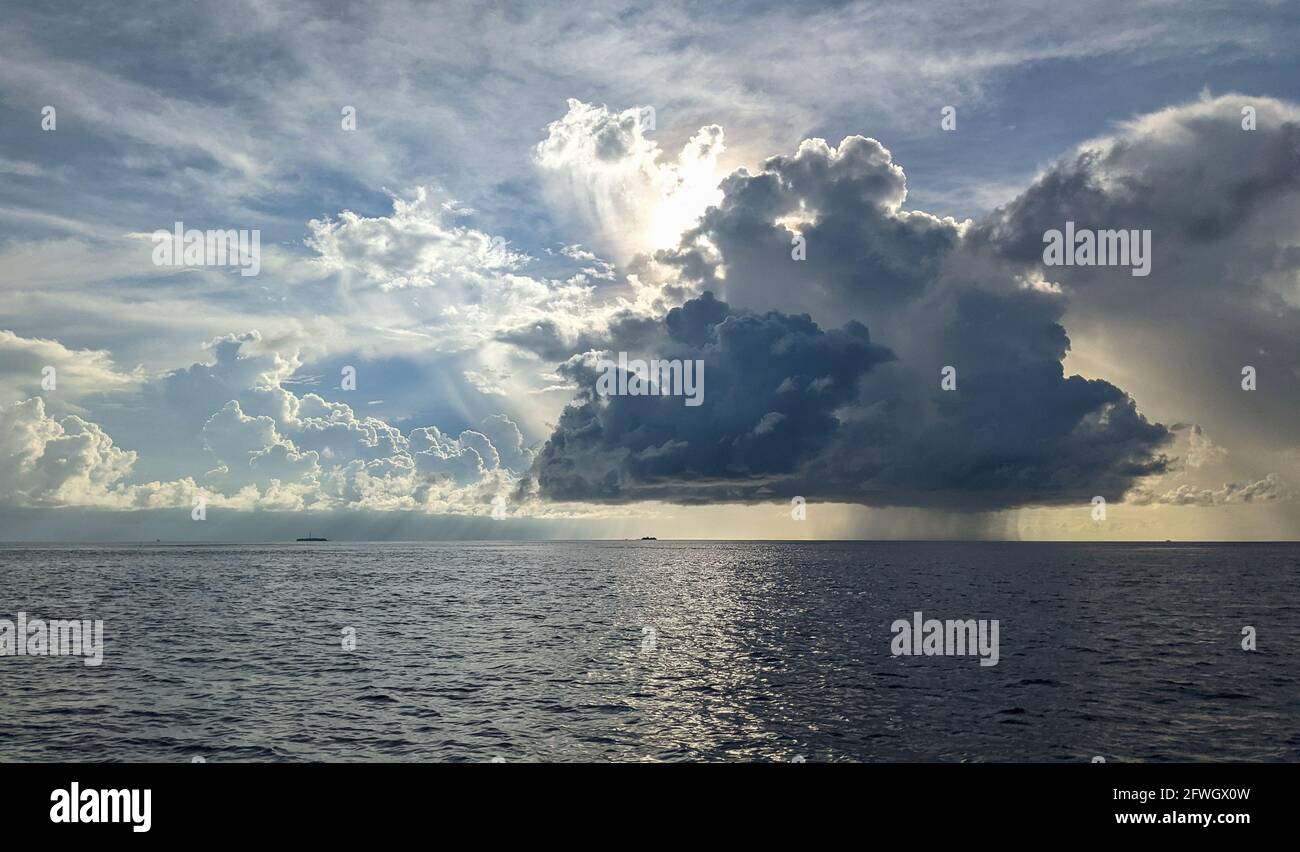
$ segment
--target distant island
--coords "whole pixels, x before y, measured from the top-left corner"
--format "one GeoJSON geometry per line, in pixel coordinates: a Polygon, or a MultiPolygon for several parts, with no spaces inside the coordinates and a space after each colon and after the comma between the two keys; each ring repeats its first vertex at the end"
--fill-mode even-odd
{"type": "Polygon", "coordinates": [[[639,540],[646,541],[655,541],[658,539],[653,536],[644,536],[639,540]]]}

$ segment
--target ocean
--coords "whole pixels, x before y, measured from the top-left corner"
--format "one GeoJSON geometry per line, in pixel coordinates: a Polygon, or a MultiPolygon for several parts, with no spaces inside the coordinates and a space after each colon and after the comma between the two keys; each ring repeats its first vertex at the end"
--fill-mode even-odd
{"type": "Polygon", "coordinates": [[[1298,544],[1149,544],[615,541],[609,542],[340,543],[228,545],[0,545],[0,618],[103,620],[103,664],[72,656],[0,656],[0,761],[1053,761],[1300,761],[1298,544]],[[997,665],[973,655],[893,655],[891,624],[923,618],[998,621],[997,665]]]}

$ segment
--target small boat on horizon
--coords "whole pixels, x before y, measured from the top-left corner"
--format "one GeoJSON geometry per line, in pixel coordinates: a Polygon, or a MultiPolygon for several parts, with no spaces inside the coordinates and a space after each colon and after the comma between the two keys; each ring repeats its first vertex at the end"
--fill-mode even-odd
{"type": "Polygon", "coordinates": [[[646,541],[657,541],[657,538],[653,536],[644,536],[639,540],[646,541]]]}
{"type": "Polygon", "coordinates": [[[301,537],[296,539],[297,542],[325,542],[329,539],[322,537],[313,537],[309,531],[309,537],[301,537]]]}

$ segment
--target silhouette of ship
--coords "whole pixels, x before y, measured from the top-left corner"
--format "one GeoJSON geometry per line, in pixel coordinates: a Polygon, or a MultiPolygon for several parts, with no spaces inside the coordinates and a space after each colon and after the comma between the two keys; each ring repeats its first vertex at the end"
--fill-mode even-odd
{"type": "Polygon", "coordinates": [[[639,540],[646,541],[657,541],[657,538],[653,536],[644,536],[639,540]]]}
{"type": "Polygon", "coordinates": [[[324,542],[329,540],[327,538],[319,537],[313,537],[309,531],[309,537],[301,537],[296,539],[297,542],[324,542]]]}

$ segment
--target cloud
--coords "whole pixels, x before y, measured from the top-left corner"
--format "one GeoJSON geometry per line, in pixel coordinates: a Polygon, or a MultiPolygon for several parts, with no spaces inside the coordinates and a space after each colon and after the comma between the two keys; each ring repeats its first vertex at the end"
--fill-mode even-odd
{"type": "Polygon", "coordinates": [[[569,98],[566,116],[548,125],[546,138],[536,146],[535,159],[545,178],[551,204],[590,234],[592,241],[625,262],[639,252],[670,246],[718,196],[717,160],[723,149],[723,131],[717,124],[703,127],[687,142],[674,162],[664,160],[658,142],[645,135],[654,129],[651,108],[631,108],[618,112],[569,98]]]}
{"type": "Polygon", "coordinates": [[[506,395],[507,391],[498,383],[501,379],[509,379],[509,373],[488,368],[490,369],[463,372],[464,379],[479,392],[486,395],[506,395]]]}
{"type": "Polygon", "coordinates": [[[824,331],[805,316],[738,314],[708,293],[667,314],[657,344],[629,357],[704,360],[703,406],[685,406],[681,396],[596,396],[594,358],[573,358],[560,371],[579,386],[579,404],[566,409],[554,433],[537,456],[535,471],[542,495],[551,499],[623,502],[650,499],[690,502],[750,498],[797,471],[824,449],[839,425],[832,412],[852,399],[860,376],[891,357],[887,349],[872,343],[866,327],[854,322],[839,330],[824,331]]]}
{"type": "MultiPolygon", "coordinates": [[[[592,278],[583,270],[593,261],[574,252],[551,253],[563,277],[534,277],[523,272],[537,260],[512,248],[506,240],[461,223],[472,214],[438,191],[416,186],[407,198],[392,196],[392,216],[364,216],[347,210],[333,219],[310,221],[307,245],[318,254],[306,263],[318,280],[310,283],[335,316],[343,314],[355,345],[362,340],[370,351],[410,353],[414,348],[435,352],[475,352],[480,360],[475,369],[462,372],[467,383],[492,394],[510,390],[497,379],[510,373],[509,365],[492,357],[504,355],[505,347],[485,348],[485,344],[528,326],[549,323],[561,334],[575,335],[599,326],[619,306],[597,299],[592,278]]],[[[605,276],[609,271],[591,267],[591,272],[605,276]]]]}
{"type": "Polygon", "coordinates": [[[243,413],[238,402],[232,399],[209,418],[202,431],[205,445],[221,464],[220,471],[206,476],[204,481],[222,484],[224,490],[237,489],[246,485],[267,482],[315,484],[320,476],[319,453],[314,451],[300,452],[293,442],[280,435],[275,420],[267,415],[251,417],[243,413]]]}
{"type": "MultiPolygon", "coordinates": [[[[1103,315],[1109,304],[1149,310],[1102,271],[1041,269],[1041,224],[1071,218],[1125,228],[1155,221],[1157,209],[1173,223],[1152,228],[1167,239],[1209,240],[1233,257],[1247,258],[1263,232],[1272,245],[1272,265],[1249,267],[1243,322],[1286,311],[1289,232],[1277,221],[1293,202],[1287,176],[1292,108],[1260,101],[1262,155],[1240,175],[1227,168],[1203,189],[1232,200],[1192,217],[1190,196],[1163,208],[1146,196],[1197,175],[1197,155],[1229,163],[1239,154],[1237,137],[1222,138],[1223,102],[1204,101],[1136,121],[1056,165],[1011,205],[976,223],[907,209],[907,177],[888,149],[874,139],[851,135],[835,146],[817,138],[725,179],[713,204],[654,260],[667,282],[597,306],[584,287],[517,274],[528,258],[505,251],[485,233],[458,223],[467,212],[425,190],[394,200],[392,216],[344,215],[311,224],[317,266],[377,307],[404,289],[436,292],[427,306],[469,341],[494,338],[561,363],[554,387],[580,391],[543,450],[533,457],[513,420],[465,430],[456,438],[407,431],[314,394],[297,395],[285,386],[302,367],[309,336],[231,335],[212,342],[214,361],[170,373],[144,390],[178,417],[173,451],[192,460],[184,473],[227,496],[253,493],[261,500],[414,508],[479,501],[493,489],[521,487],[520,474],[532,465],[540,497],[618,503],[641,500],[750,502],[784,494],[868,504],[984,510],[1083,501],[1098,493],[1115,500],[1146,478],[1174,469],[1162,453],[1172,432],[1142,416],[1133,398],[1109,381],[1066,374],[1066,317],[1103,315]],[[705,360],[707,410],[695,413],[670,398],[593,398],[593,351],[705,360]],[[956,367],[957,390],[940,388],[940,368],[956,367]],[[1233,223],[1238,215],[1264,223],[1248,237],[1233,223]],[[671,293],[704,293],[666,310],[671,293]],[[797,261],[790,248],[800,241],[808,251],[797,261]]],[[[619,113],[575,102],[538,149],[539,164],[562,172],[590,157],[610,168],[593,183],[611,212],[666,174],[635,110],[619,113]]],[[[482,393],[504,396],[528,380],[516,362],[503,358],[457,371],[482,393]]],[[[1196,425],[1180,448],[1185,469],[1223,464],[1229,453],[1196,425]]],[[[1223,308],[1203,275],[1186,301],[1206,317],[1223,308]]],[[[557,255],[586,265],[598,260],[588,249],[565,243],[557,255]]],[[[1158,248],[1151,286],[1170,288],[1158,248]]],[[[1269,341],[1266,358],[1287,341],[1269,341]]],[[[149,454],[169,449],[167,436],[149,454]]]]}
{"type": "Polygon", "coordinates": [[[0,499],[5,505],[50,507],[74,505],[117,509],[148,508],[171,505],[189,504],[189,493],[199,493],[192,483],[149,483],[127,486],[123,482],[135,461],[136,453],[116,447],[111,438],[96,424],[71,414],[57,419],[47,415],[43,400],[38,397],[9,406],[0,406],[0,480],[6,484],[0,499]]]}
{"type": "MultiPolygon", "coordinates": [[[[752,477],[846,499],[979,506],[1122,488],[1166,451],[1180,459],[1156,491],[1300,475],[1297,429],[1295,105],[1242,95],[1203,99],[1118,124],[1115,119],[1183,96],[1187,79],[1245,67],[1262,83],[1294,78],[1294,23],[1283,3],[1152,16],[1150,5],[1108,0],[1064,30],[1053,18],[1021,13],[1010,27],[974,6],[927,0],[896,9],[872,4],[749,4],[740,12],[669,2],[443,8],[435,18],[410,3],[377,1],[368,15],[324,19],[311,4],[252,5],[236,21],[222,4],[198,0],[189,19],[158,15],[139,2],[86,9],[77,27],[50,27],[41,3],[10,3],[0,41],[3,302],[0,313],[0,404],[42,396],[45,414],[31,423],[67,470],[100,470],[63,488],[52,463],[22,473],[23,499],[120,501],[130,487],[195,482],[239,506],[374,505],[465,507],[531,465],[528,442],[550,431],[581,372],[548,370],[592,350],[655,351],[665,339],[696,353],[717,344],[708,323],[673,339],[664,317],[709,289],[738,321],[810,319],[824,335],[858,321],[894,356],[857,375],[857,392],[826,413],[838,423],[822,450],[801,446],[795,470],[752,477]],[[1038,236],[1067,215],[1148,223],[1155,233],[1156,269],[1142,282],[1096,270],[1042,270],[1038,236]],[[196,227],[263,227],[266,264],[254,282],[211,271],[154,269],[144,235],[179,218],[196,227]],[[360,366],[363,406],[334,388],[342,364],[360,366]],[[47,102],[59,106],[59,131],[42,134],[33,120],[47,102]],[[1057,164],[1048,158],[1098,128],[1114,128],[1057,164]],[[961,130],[938,132],[939,105],[957,104],[961,130]],[[1198,423],[1164,445],[1154,420],[1198,423]],[[413,431],[435,424],[441,439],[415,450],[413,431]],[[58,367],[56,394],[36,385],[43,365],[58,367]],[[957,367],[958,391],[939,392],[939,369],[957,367]],[[1244,364],[1259,368],[1259,391],[1239,389],[1244,364]],[[1018,195],[1004,210],[971,223],[961,218],[1018,195]],[[1240,130],[1242,104],[1259,110],[1257,131],[1240,130]],[[339,127],[342,105],[357,107],[357,131],[339,127]],[[806,241],[807,261],[790,261],[792,237],[806,241]],[[493,430],[483,416],[497,412],[514,428],[493,430]],[[1023,70],[1053,66],[1072,70],[1046,78],[1023,70]],[[1048,162],[1032,187],[1024,176],[1048,162]]],[[[789,410],[762,398],[744,402],[746,441],[774,439],[793,423],[789,410]]],[[[665,495],[700,493],[688,470],[656,481],[665,495]]],[[[830,386],[784,377],[773,398],[830,386]]],[[[718,435],[741,435],[741,425],[715,424],[718,435]]]]}
{"type": "Polygon", "coordinates": [[[6,483],[7,499],[17,502],[56,505],[64,502],[101,503],[109,500],[109,489],[126,475],[134,459],[134,454],[113,446],[112,440],[95,425],[72,414],[58,421],[46,415],[43,399],[35,398],[0,410],[0,479],[6,483]]]}
{"type": "Polygon", "coordinates": [[[447,220],[461,213],[452,201],[441,201],[426,187],[417,187],[409,200],[394,196],[392,216],[364,217],[346,209],[334,219],[309,221],[308,245],[320,255],[313,262],[325,271],[357,273],[384,290],[482,283],[487,275],[518,269],[528,261],[526,256],[510,250],[504,241],[472,228],[452,224],[447,220]]]}
{"type": "Polygon", "coordinates": [[[1066,375],[1061,364],[1070,344],[1060,320],[1066,306],[1061,294],[1031,284],[1031,276],[966,240],[969,224],[904,209],[906,178],[888,150],[871,138],[847,137],[838,146],[807,139],[792,156],[771,157],[757,174],[740,169],[723,182],[724,198],[683,235],[679,248],[657,255],[694,287],[718,288],[745,307],[734,308],[708,292],[665,315],[658,349],[611,334],[608,349],[704,359],[707,377],[704,407],[687,410],[668,398],[591,398],[590,358],[572,358],[561,371],[583,389],[538,457],[535,470],[543,496],[617,502],[637,499],[751,501],[791,496],[869,504],[990,510],[1032,504],[1085,503],[1096,493],[1117,501],[1135,480],[1165,471],[1168,430],[1143,418],[1132,398],[1107,381],[1066,375]],[[956,368],[957,389],[943,390],[939,376],[947,365],[956,368]],[[824,332],[814,318],[849,320],[842,331],[824,332]],[[797,260],[790,249],[796,236],[806,239],[807,260],[797,260]],[[806,315],[757,311],[774,303],[806,315]]]}
{"type": "Polygon", "coordinates": [[[1185,433],[1187,441],[1186,450],[1179,456],[1188,469],[1195,469],[1220,464],[1230,455],[1227,449],[1214,443],[1199,424],[1178,424],[1170,429],[1176,433],[1185,433]]]}
{"type": "Polygon", "coordinates": [[[1300,303],[1296,288],[1300,270],[1300,107],[1269,98],[1230,94],[1171,107],[1126,122],[1113,134],[1082,144],[1076,152],[1049,167],[1026,191],[974,227],[969,237],[1012,270],[1035,270],[1061,288],[1068,302],[1067,324],[1084,345],[1081,354],[1110,370],[1148,404],[1186,416],[1190,411],[1224,446],[1284,450],[1300,447],[1294,401],[1300,397],[1300,337],[1300,303]],[[1081,228],[1150,230],[1152,247],[1151,275],[1137,280],[1124,268],[1042,266],[1043,232],[1072,220],[1081,228]],[[1255,367],[1260,389],[1251,395],[1241,390],[1242,367],[1255,367]],[[1244,106],[1256,110],[1256,130],[1243,130],[1244,106]]]}
{"type": "Polygon", "coordinates": [[[25,177],[37,177],[43,175],[43,170],[39,165],[29,162],[0,157],[0,173],[5,173],[25,177]]]}
{"type": "Polygon", "coordinates": [[[874,139],[851,135],[834,148],[821,138],[802,141],[794,155],[769,157],[757,174],[741,169],[724,180],[722,202],[707,211],[698,227],[685,233],[678,248],[661,253],[658,259],[677,269],[683,277],[743,307],[805,310],[822,319],[893,309],[918,297],[938,277],[945,258],[960,241],[964,226],[952,219],[901,209],[907,194],[905,175],[888,150],[874,139]],[[795,262],[792,256],[796,238],[803,241],[806,259],[795,262]]]}
{"type": "Polygon", "coordinates": [[[1246,483],[1226,483],[1219,489],[1203,488],[1188,484],[1161,493],[1139,486],[1128,495],[1127,500],[1136,505],[1150,505],[1155,504],[1181,506],[1197,506],[1204,507],[1251,503],[1268,503],[1294,499],[1294,492],[1285,486],[1278,475],[1270,474],[1263,479],[1246,483]]]}
{"type": "Polygon", "coordinates": [[[102,350],[73,350],[52,339],[22,337],[10,331],[0,329],[0,402],[12,402],[42,393],[42,385],[47,375],[53,379],[53,388],[49,390],[50,397],[67,406],[86,396],[110,393],[137,385],[144,378],[139,372],[123,373],[115,366],[110,353],[102,350]],[[54,368],[51,375],[46,368],[54,368]]]}
{"type": "MultiPolygon", "coordinates": [[[[960,222],[905,208],[907,181],[888,150],[874,140],[851,136],[837,146],[806,139],[793,155],[768,158],[756,174],[741,169],[723,181],[724,197],[676,247],[657,256],[695,290],[710,288],[741,309],[807,312],[818,321],[862,320],[898,359],[863,378],[862,410],[841,409],[847,443],[819,481],[821,492],[843,499],[968,508],[1076,501],[1084,491],[1115,499],[1135,483],[1168,471],[1207,468],[1249,476],[1268,461],[1264,447],[1295,459],[1294,399],[1300,398],[1296,281],[1300,279],[1300,192],[1300,110],[1269,98],[1228,95],[1170,108],[1134,119],[1055,164],[1010,204],[977,222],[960,222]],[[1042,266],[1043,232],[1069,220],[1083,227],[1151,229],[1155,251],[1151,276],[1137,282],[1123,269],[1042,266]],[[1160,456],[1171,435],[1139,414],[1134,399],[1110,382],[1066,375],[1060,364],[1070,353],[1067,325],[1087,342],[1073,361],[1135,385],[1136,398],[1177,418],[1194,412],[1201,421],[1176,445],[1177,461],[1160,456]],[[956,366],[959,390],[946,397],[936,391],[938,369],[956,366]],[[1241,365],[1255,366],[1268,388],[1242,393],[1241,365]],[[836,475],[853,475],[867,498],[834,486],[836,475]],[[1242,130],[1242,106],[1257,111],[1257,130],[1242,130]],[[795,241],[806,247],[806,260],[790,262],[795,241]],[[875,461],[854,447],[883,446],[875,461]]],[[[1186,482],[1172,486],[1178,494],[1217,494],[1212,505],[1237,502],[1237,494],[1186,482]]]]}
{"type": "Polygon", "coordinates": [[[534,458],[517,424],[501,413],[483,418],[481,425],[450,438],[431,425],[404,431],[374,416],[358,416],[348,404],[329,401],[314,393],[296,394],[283,385],[303,365],[297,340],[267,339],[253,331],[211,341],[212,359],[144,382],[111,409],[117,426],[141,441],[136,450],[119,447],[101,425],[78,416],[50,417],[40,397],[0,409],[0,479],[6,483],[8,506],[76,506],[118,509],[190,507],[192,496],[203,496],[210,507],[243,510],[402,510],[456,514],[486,514],[493,498],[511,493],[534,458]],[[149,480],[149,473],[169,471],[171,478],[149,480]]]}
{"type": "Polygon", "coordinates": [[[500,465],[510,470],[522,473],[530,469],[535,454],[525,443],[525,439],[517,424],[504,415],[496,414],[484,418],[479,425],[479,432],[483,434],[496,452],[500,465]]]}

